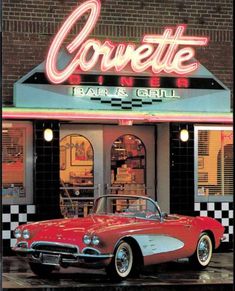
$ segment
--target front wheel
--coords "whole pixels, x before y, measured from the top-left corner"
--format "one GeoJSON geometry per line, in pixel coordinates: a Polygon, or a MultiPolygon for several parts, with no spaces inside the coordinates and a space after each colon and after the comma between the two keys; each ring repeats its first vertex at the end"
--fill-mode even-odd
{"type": "Polygon", "coordinates": [[[29,263],[31,269],[33,273],[40,277],[46,277],[51,274],[51,272],[55,269],[54,266],[38,264],[39,263],[29,263]]]}
{"type": "Polygon", "coordinates": [[[108,275],[113,279],[117,279],[119,280],[127,278],[133,270],[133,252],[131,247],[127,242],[123,241],[121,241],[118,245],[114,254],[114,256],[110,265],[108,266],[107,271],[108,275]]]}
{"type": "Polygon", "coordinates": [[[209,264],[211,260],[213,248],[212,243],[210,236],[206,233],[202,233],[198,241],[196,250],[194,254],[190,259],[190,261],[194,267],[198,269],[202,269],[206,268],[209,264]]]}

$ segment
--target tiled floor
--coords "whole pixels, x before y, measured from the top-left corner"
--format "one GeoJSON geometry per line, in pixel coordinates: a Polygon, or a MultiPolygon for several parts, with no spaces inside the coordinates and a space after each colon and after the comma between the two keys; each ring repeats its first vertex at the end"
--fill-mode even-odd
{"type": "Polygon", "coordinates": [[[129,279],[120,283],[116,283],[109,280],[104,270],[88,270],[73,268],[62,269],[51,274],[50,278],[46,279],[40,279],[30,271],[27,264],[23,261],[15,257],[3,257],[3,290],[14,290],[18,289],[37,290],[96,290],[147,290],[185,290],[189,291],[200,290],[214,290],[218,291],[223,290],[233,290],[233,252],[226,253],[215,253],[210,265],[206,270],[200,271],[194,271],[186,261],[161,264],[145,268],[139,277],[135,279],[129,279]]]}

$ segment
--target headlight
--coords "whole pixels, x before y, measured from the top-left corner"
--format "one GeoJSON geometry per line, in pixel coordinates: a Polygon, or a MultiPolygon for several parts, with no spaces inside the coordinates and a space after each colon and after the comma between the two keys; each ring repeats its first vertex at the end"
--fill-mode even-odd
{"type": "Polygon", "coordinates": [[[16,228],[18,229],[15,229],[14,234],[15,238],[17,238],[17,239],[21,237],[22,234],[20,229],[16,228]]]}
{"type": "Polygon", "coordinates": [[[100,241],[99,237],[95,236],[93,236],[92,239],[92,243],[93,245],[97,245],[101,242],[100,241]]]}
{"type": "Polygon", "coordinates": [[[23,238],[25,239],[29,239],[30,238],[30,234],[29,230],[25,229],[23,232],[23,238]]]}
{"type": "Polygon", "coordinates": [[[88,245],[91,243],[91,237],[88,235],[84,235],[83,240],[84,243],[88,245]]]}

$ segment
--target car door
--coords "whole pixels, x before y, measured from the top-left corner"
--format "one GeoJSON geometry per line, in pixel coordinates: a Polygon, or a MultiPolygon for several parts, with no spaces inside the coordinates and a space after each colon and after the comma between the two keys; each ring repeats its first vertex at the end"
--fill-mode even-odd
{"type": "Polygon", "coordinates": [[[145,264],[152,264],[169,261],[179,258],[187,257],[193,254],[196,246],[197,237],[192,225],[192,218],[181,216],[171,216],[171,215],[163,217],[158,206],[154,204],[151,200],[148,200],[148,205],[145,218],[137,218],[139,225],[139,231],[133,236],[140,246],[144,259],[145,264]]]}

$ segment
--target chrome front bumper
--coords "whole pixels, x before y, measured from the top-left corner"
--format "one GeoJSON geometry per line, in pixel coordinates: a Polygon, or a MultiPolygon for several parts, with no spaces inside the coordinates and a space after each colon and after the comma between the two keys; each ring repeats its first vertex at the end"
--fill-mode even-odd
{"type": "Polygon", "coordinates": [[[226,236],[224,234],[220,240],[220,242],[222,242],[226,240],[226,236]]]}
{"type": "MultiPolygon", "coordinates": [[[[17,254],[24,257],[31,262],[42,264],[58,266],[69,265],[77,265],[83,267],[101,267],[105,266],[109,264],[114,254],[101,254],[97,249],[95,254],[75,253],[62,252],[58,251],[46,250],[38,250],[33,248],[29,248],[16,246],[11,249],[17,254]],[[44,262],[43,257],[48,256],[54,257],[58,259],[56,263],[52,263],[44,262]]],[[[83,250],[89,249],[88,247],[83,250]]],[[[56,243],[55,245],[61,245],[56,243]]],[[[61,246],[65,246],[62,243],[61,246]]],[[[78,248],[75,245],[74,247],[78,248]]],[[[95,249],[90,248],[91,250],[95,249]]],[[[50,243],[51,245],[54,243],[50,243]]]]}

